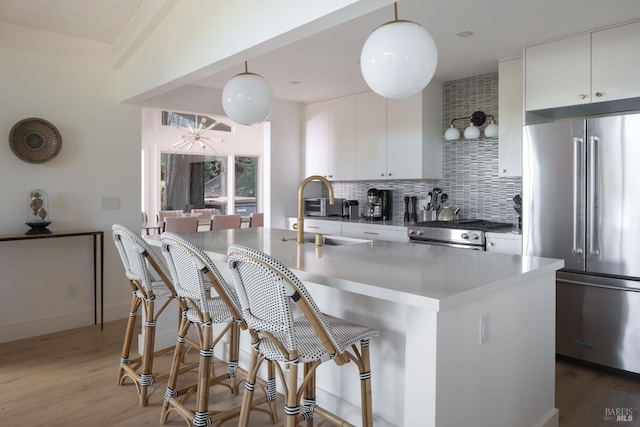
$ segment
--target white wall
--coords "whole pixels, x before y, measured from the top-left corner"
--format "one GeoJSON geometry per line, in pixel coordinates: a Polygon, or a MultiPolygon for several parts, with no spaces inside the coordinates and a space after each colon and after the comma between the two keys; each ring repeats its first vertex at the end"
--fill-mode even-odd
{"type": "MultiPolygon", "coordinates": [[[[140,108],[120,104],[116,98],[116,73],[109,68],[111,46],[0,23],[0,101],[0,130],[5,142],[0,145],[0,235],[26,233],[27,199],[29,190],[42,188],[49,194],[51,230],[97,229],[105,231],[105,321],[125,317],[129,308],[130,292],[110,234],[111,225],[115,222],[138,228],[140,199],[140,108]],[[44,164],[29,164],[15,157],[6,141],[12,126],[18,121],[31,116],[51,121],[60,131],[63,141],[60,155],[44,164]],[[120,210],[101,211],[100,199],[105,196],[120,196],[120,210]]],[[[0,342],[93,324],[93,283],[91,253],[91,236],[59,239],[0,243],[0,342]],[[67,299],[66,290],[68,284],[78,285],[79,293],[76,299],[67,299]]]]}

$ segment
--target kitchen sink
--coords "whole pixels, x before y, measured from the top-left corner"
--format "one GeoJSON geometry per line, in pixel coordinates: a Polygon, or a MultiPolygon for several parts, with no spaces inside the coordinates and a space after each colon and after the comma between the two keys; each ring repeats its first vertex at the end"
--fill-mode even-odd
{"type": "MultiPolygon", "coordinates": [[[[371,243],[373,240],[346,237],[330,235],[322,235],[323,245],[332,246],[352,245],[357,244],[362,244],[371,243]]],[[[311,243],[315,244],[315,237],[310,238],[306,238],[304,243],[311,243]]]]}

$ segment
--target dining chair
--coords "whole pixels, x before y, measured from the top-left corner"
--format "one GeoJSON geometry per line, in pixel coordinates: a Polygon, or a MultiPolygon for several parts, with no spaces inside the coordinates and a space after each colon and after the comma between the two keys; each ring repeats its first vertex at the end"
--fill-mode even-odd
{"type": "Polygon", "coordinates": [[[198,214],[199,224],[199,230],[203,231],[211,229],[211,220],[212,216],[216,214],[215,209],[211,208],[205,208],[201,209],[195,208],[196,209],[191,209],[191,213],[198,214]]]}
{"type": "Polygon", "coordinates": [[[169,217],[165,218],[163,232],[186,233],[194,233],[198,231],[198,218],[194,216],[188,217],[169,217]]]}
{"type": "MultiPolygon", "coordinates": [[[[169,373],[153,373],[153,365],[154,355],[162,350],[154,351],[156,322],[172,300],[177,296],[167,268],[163,260],[157,256],[141,236],[132,230],[122,225],[114,224],[112,228],[114,242],[119,254],[132,290],[132,300],[121,353],[117,384],[124,385],[126,378],[130,378],[136,385],[139,397],[139,406],[148,406],[148,387],[154,384],[156,380],[167,378],[169,373]],[[142,356],[130,359],[130,353],[136,327],[136,315],[141,306],[144,312],[144,321],[143,325],[144,333],[142,356]],[[160,309],[156,311],[156,305],[162,303],[160,309]]],[[[176,322],[180,319],[179,310],[176,314],[176,322]]],[[[194,366],[183,365],[187,369],[194,366]]]]}
{"type": "Polygon", "coordinates": [[[255,227],[263,227],[264,225],[264,214],[262,213],[251,213],[250,215],[249,222],[249,226],[250,228],[255,227]]]}
{"type": "MultiPolygon", "coordinates": [[[[248,427],[249,413],[258,370],[263,360],[282,363],[288,368],[288,379],[283,388],[285,393],[285,427],[293,427],[303,420],[311,421],[315,412],[335,425],[350,425],[336,415],[316,405],[315,386],[315,371],[321,363],[332,360],[340,367],[352,360],[360,372],[362,426],[373,427],[369,341],[379,334],[377,330],[324,314],[319,309],[301,281],[288,269],[276,259],[258,250],[240,245],[232,245],[228,250],[228,263],[233,283],[242,308],[241,314],[249,329],[252,340],[250,362],[238,426],[248,427]],[[298,384],[298,366],[301,362],[304,366],[302,383],[298,384]],[[294,307],[300,308],[301,316],[294,316],[294,307]]],[[[276,363],[280,378],[285,378],[281,366],[276,363]]]]}
{"type": "Polygon", "coordinates": [[[161,226],[164,224],[164,219],[168,217],[177,217],[182,215],[183,211],[179,210],[164,210],[158,211],[158,212],[156,216],[157,224],[161,226]]]}
{"type": "MultiPolygon", "coordinates": [[[[219,411],[209,411],[209,387],[218,384],[228,387],[233,394],[237,394],[238,385],[237,372],[239,352],[239,339],[240,329],[247,329],[240,313],[240,303],[233,286],[228,284],[208,256],[191,242],[178,234],[166,232],[162,235],[161,248],[175,285],[176,292],[186,305],[179,330],[160,420],[162,424],[166,422],[171,411],[175,411],[185,419],[189,425],[198,426],[218,425],[230,418],[237,417],[239,413],[238,406],[219,411]],[[180,361],[184,350],[184,340],[191,326],[196,329],[200,359],[197,385],[177,391],[180,361]],[[213,350],[226,333],[228,340],[228,353],[227,372],[216,377],[212,367],[213,350]],[[194,392],[196,396],[195,409],[189,409],[187,400],[194,392]],[[214,337],[213,324],[224,326],[218,335],[214,337]]],[[[268,402],[269,410],[260,409],[271,414],[272,423],[277,422],[275,376],[275,371],[272,365],[268,369],[270,380],[266,383],[264,396],[252,403],[254,407],[268,402]]]]}
{"type": "Polygon", "coordinates": [[[232,214],[228,215],[216,215],[212,216],[211,221],[211,230],[219,230],[230,229],[241,228],[241,215],[237,214],[232,214]]]}

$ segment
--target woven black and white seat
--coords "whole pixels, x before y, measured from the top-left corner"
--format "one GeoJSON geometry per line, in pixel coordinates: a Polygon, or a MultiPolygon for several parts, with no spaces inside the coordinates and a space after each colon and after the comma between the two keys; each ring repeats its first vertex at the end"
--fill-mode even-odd
{"type": "MultiPolygon", "coordinates": [[[[240,411],[238,407],[219,411],[209,411],[209,388],[216,384],[225,385],[236,395],[238,386],[237,372],[239,351],[239,333],[241,328],[247,329],[240,313],[240,304],[235,291],[225,280],[208,256],[188,240],[175,233],[165,232],[162,236],[162,248],[177,294],[186,303],[178,336],[161,416],[161,423],[165,423],[171,411],[178,412],[191,426],[208,426],[215,422],[221,423],[238,415],[240,411]],[[200,359],[198,382],[194,387],[176,391],[183,342],[191,325],[197,328],[196,333],[199,339],[200,359]],[[216,376],[212,369],[214,347],[222,338],[228,333],[228,369],[226,373],[216,376]],[[187,407],[188,399],[195,391],[196,395],[195,411],[187,407]],[[215,338],[213,334],[213,324],[227,324],[215,338]]],[[[268,402],[271,409],[262,411],[269,413],[273,422],[277,422],[277,414],[275,408],[275,378],[271,379],[265,397],[256,402],[253,406],[268,402]]],[[[274,378],[274,370],[270,369],[274,378]]]]}
{"type": "MultiPolygon", "coordinates": [[[[146,406],[148,402],[148,387],[154,384],[156,380],[167,378],[168,373],[153,373],[153,362],[154,356],[172,349],[154,351],[156,324],[159,317],[176,295],[169,273],[162,259],[156,256],[152,250],[139,234],[124,226],[116,224],[112,227],[114,243],[119,253],[133,292],[130,311],[121,355],[120,366],[118,374],[118,385],[124,385],[126,378],[130,378],[136,385],[139,396],[139,402],[141,406],[146,406]],[[130,360],[130,354],[135,328],[137,313],[141,305],[143,307],[145,320],[143,325],[144,333],[143,355],[130,360]],[[159,310],[156,311],[156,302],[164,300],[159,310]]],[[[180,316],[179,312],[175,314],[177,323],[180,316]]]]}
{"type": "MultiPolygon", "coordinates": [[[[339,366],[353,360],[360,372],[362,403],[362,425],[371,427],[373,423],[372,414],[371,379],[369,353],[369,339],[379,334],[377,330],[323,314],[318,308],[307,290],[298,278],[276,259],[257,250],[239,245],[233,245],[228,250],[228,261],[233,281],[242,309],[242,315],[252,335],[252,352],[239,426],[248,426],[251,401],[258,370],[263,360],[276,361],[287,365],[289,369],[285,400],[286,427],[292,427],[305,418],[310,426],[315,412],[336,425],[347,425],[344,420],[316,405],[315,392],[315,371],[321,363],[332,359],[339,366]],[[304,380],[298,385],[298,363],[304,363],[304,380]],[[300,309],[302,316],[294,316],[294,304],[300,309]]],[[[277,365],[283,383],[284,377],[281,367],[277,365]]]]}

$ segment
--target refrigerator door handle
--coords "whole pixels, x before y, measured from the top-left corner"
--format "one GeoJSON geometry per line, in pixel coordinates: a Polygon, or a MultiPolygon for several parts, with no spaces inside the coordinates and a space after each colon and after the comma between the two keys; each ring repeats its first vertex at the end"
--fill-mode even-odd
{"type": "Polygon", "coordinates": [[[599,255],[597,229],[596,230],[597,220],[596,216],[597,206],[597,197],[598,169],[597,146],[600,140],[595,136],[591,136],[589,150],[590,154],[589,159],[589,190],[590,194],[589,201],[589,223],[588,227],[589,237],[589,255],[599,255]]]}
{"type": "Polygon", "coordinates": [[[583,161],[582,156],[583,151],[582,148],[583,138],[573,138],[573,219],[573,243],[572,252],[575,254],[582,254],[583,252],[582,243],[580,237],[582,234],[580,228],[580,209],[581,205],[582,183],[581,175],[583,161]]]}

